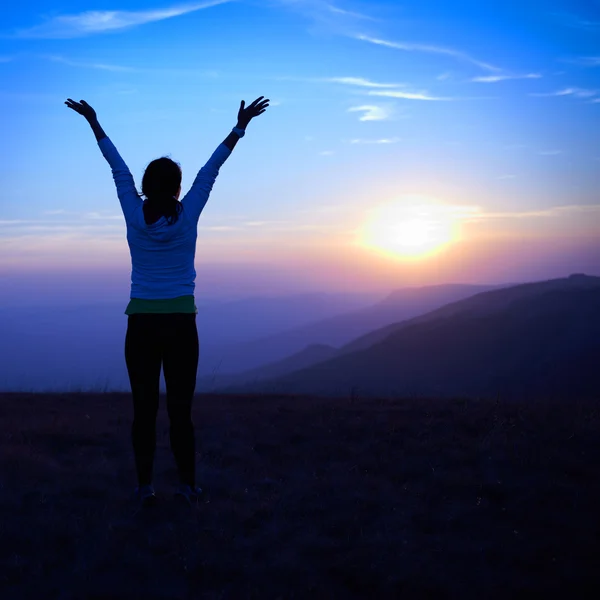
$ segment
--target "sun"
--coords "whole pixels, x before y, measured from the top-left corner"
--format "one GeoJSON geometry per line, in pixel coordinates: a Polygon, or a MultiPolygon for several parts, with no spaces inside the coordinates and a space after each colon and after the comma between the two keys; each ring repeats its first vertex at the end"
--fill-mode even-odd
{"type": "Polygon", "coordinates": [[[421,260],[435,255],[458,238],[458,225],[455,212],[452,207],[417,200],[405,200],[381,206],[373,210],[371,215],[365,222],[360,232],[360,245],[390,257],[411,260],[421,260]]]}

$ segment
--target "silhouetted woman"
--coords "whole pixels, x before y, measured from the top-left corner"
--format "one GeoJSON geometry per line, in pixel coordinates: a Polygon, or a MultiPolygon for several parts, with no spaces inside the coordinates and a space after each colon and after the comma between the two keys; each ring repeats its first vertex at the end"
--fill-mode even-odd
{"type": "Polygon", "coordinates": [[[194,266],[198,222],[221,166],[229,156],[251,120],[266,110],[269,101],[262,96],[247,106],[241,101],[237,125],[218,147],[196,177],[190,190],[180,203],[182,172],[177,163],[165,157],[154,160],[146,168],[142,181],[142,195],[138,194],[130,171],[99,123],[94,109],[85,101],[76,102],[69,98],[64,104],[86,118],[92,129],[102,153],[110,165],[126,223],[132,266],[130,301],[125,312],[128,316],[125,344],[125,357],[133,398],[133,420],[131,433],[138,480],[135,495],[143,505],[153,504],[157,499],[152,485],[153,464],[156,444],[156,422],[159,400],[159,382],[162,365],[167,391],[167,409],[170,422],[170,444],[177,465],[180,483],[174,494],[191,502],[196,501],[202,490],[195,485],[195,439],[191,408],[195,390],[199,351],[194,292],[196,272],[194,266]]]}

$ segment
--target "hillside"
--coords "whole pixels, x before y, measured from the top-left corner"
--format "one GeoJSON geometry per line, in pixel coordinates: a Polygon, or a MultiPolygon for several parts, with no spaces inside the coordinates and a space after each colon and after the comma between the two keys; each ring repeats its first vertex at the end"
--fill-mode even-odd
{"type": "Polygon", "coordinates": [[[354,340],[340,348],[340,355],[367,348],[384,339],[391,334],[409,325],[441,318],[447,318],[460,314],[468,314],[473,317],[491,315],[506,309],[513,301],[539,295],[551,291],[565,289],[574,290],[595,288],[600,286],[600,277],[588,276],[579,274],[575,274],[565,278],[521,284],[481,292],[464,299],[449,303],[439,308],[408,320],[394,323],[366,334],[354,340]]]}
{"type": "Polygon", "coordinates": [[[218,375],[211,378],[207,377],[202,379],[201,385],[196,387],[198,391],[212,391],[217,388],[267,380],[291,373],[325,361],[338,355],[338,349],[324,344],[311,344],[302,350],[283,359],[260,367],[239,373],[218,375]],[[208,390],[203,389],[208,386],[208,390]]]}
{"type": "Polygon", "coordinates": [[[196,507],[180,506],[171,495],[176,476],[169,446],[165,396],[159,400],[155,478],[158,506],[139,512],[130,499],[135,477],[130,444],[130,394],[1,394],[0,399],[0,599],[95,600],[283,599],[446,598],[501,600],[508,598],[595,598],[599,589],[600,526],[597,514],[600,503],[600,416],[597,403],[571,396],[568,401],[511,403],[454,399],[337,400],[306,397],[197,396],[192,409],[198,440],[198,481],[205,493],[196,507]]]}
{"type": "MultiPolygon", "coordinates": [[[[220,356],[220,360],[211,368],[211,375],[204,375],[198,378],[196,389],[209,391],[215,385],[226,384],[232,380],[239,380],[238,374],[278,362],[306,350],[307,346],[323,345],[337,347],[341,346],[375,329],[423,314],[452,302],[493,288],[493,286],[477,285],[445,284],[395,290],[381,301],[361,309],[349,310],[335,316],[317,320],[304,325],[287,329],[273,335],[261,336],[254,340],[221,347],[210,347],[210,356],[220,356]],[[212,375],[213,370],[217,371],[216,376],[212,375]]],[[[256,374],[250,373],[248,378],[253,379],[256,374]]],[[[318,352],[314,355],[320,360],[318,352]]],[[[313,358],[312,362],[319,362],[313,358]]]]}
{"type": "Polygon", "coordinates": [[[600,357],[600,278],[574,278],[526,286],[489,292],[460,303],[406,323],[367,349],[342,354],[323,362],[271,380],[223,390],[228,392],[272,390],[288,393],[306,393],[331,396],[346,395],[354,387],[367,396],[422,395],[531,395],[579,393],[589,395],[597,394],[600,389],[597,361],[600,357]]]}

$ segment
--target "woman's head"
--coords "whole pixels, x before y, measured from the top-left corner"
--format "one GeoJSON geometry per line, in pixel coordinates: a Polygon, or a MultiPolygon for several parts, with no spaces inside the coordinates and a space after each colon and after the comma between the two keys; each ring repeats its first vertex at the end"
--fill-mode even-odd
{"type": "Polygon", "coordinates": [[[142,195],[146,196],[148,202],[157,208],[159,212],[165,216],[170,225],[177,221],[181,207],[178,201],[181,190],[182,173],[179,164],[167,157],[162,157],[149,163],[144,173],[142,181],[142,195]]]}

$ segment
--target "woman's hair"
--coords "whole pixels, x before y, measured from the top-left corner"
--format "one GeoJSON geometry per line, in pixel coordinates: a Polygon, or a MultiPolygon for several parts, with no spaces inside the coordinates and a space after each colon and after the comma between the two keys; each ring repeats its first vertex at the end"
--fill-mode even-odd
{"type": "Polygon", "coordinates": [[[166,217],[168,223],[171,225],[177,221],[182,208],[180,202],[175,198],[180,188],[182,177],[182,173],[179,164],[167,157],[161,157],[149,163],[144,173],[142,181],[142,195],[146,197],[148,202],[153,206],[157,208],[159,213],[166,217]]]}

